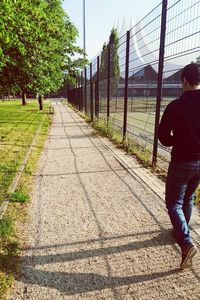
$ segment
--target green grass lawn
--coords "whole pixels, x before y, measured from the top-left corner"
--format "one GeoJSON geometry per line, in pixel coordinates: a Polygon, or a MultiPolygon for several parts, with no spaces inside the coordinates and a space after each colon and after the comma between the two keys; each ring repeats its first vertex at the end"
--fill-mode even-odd
{"type": "MultiPolygon", "coordinates": [[[[156,105],[156,98],[149,98],[139,97],[137,98],[128,98],[127,120],[128,130],[137,134],[141,134],[151,136],[154,134],[155,113],[156,105]]],[[[123,121],[124,115],[123,117],[124,105],[124,99],[120,98],[114,99],[114,98],[110,100],[110,116],[111,122],[116,123],[122,127],[123,125],[123,121]]],[[[107,108],[107,104],[106,99],[100,99],[100,114],[106,113],[107,108]]],[[[167,98],[162,100],[161,105],[161,111],[160,116],[162,113],[167,104],[173,99],[167,98]]]]}
{"type": "MultiPolygon", "coordinates": [[[[156,99],[152,97],[129,97],[128,100],[128,112],[139,112],[137,111],[144,112],[150,112],[154,109],[155,111],[156,103],[156,99]]],[[[124,108],[124,99],[121,97],[117,97],[115,98],[111,98],[110,101],[110,112],[123,112],[124,108]]],[[[99,102],[100,110],[103,113],[107,111],[107,99],[105,98],[101,98],[99,102]]],[[[174,99],[171,98],[164,98],[161,102],[161,106],[165,106],[174,99]]],[[[89,102],[88,104],[88,110],[89,108],[89,102]]]]}
{"type": "Polygon", "coordinates": [[[0,221],[0,299],[4,299],[5,294],[12,285],[15,275],[18,271],[20,249],[20,245],[22,240],[20,228],[26,219],[26,207],[25,203],[29,200],[29,196],[32,185],[32,175],[36,167],[48,133],[48,129],[51,122],[51,116],[46,114],[46,107],[49,106],[49,101],[44,101],[44,111],[39,111],[38,104],[36,100],[29,100],[26,106],[22,106],[20,101],[0,101],[0,205],[4,199],[10,200],[6,213],[0,221]],[[8,194],[8,189],[26,154],[34,138],[37,131],[42,123],[38,136],[35,141],[35,145],[32,150],[15,192],[8,194]]]}
{"type": "MultiPolygon", "coordinates": [[[[40,113],[37,101],[33,100],[28,101],[27,106],[22,106],[20,100],[15,101],[0,101],[0,205],[5,198],[8,188],[12,181],[27,151],[33,140],[35,134],[43,119],[46,111],[40,113]]],[[[43,127],[48,127],[49,123],[49,119],[47,116],[44,121],[43,127]]],[[[47,101],[44,105],[44,107],[48,105],[47,101]]]]}
{"type": "MultiPolygon", "coordinates": [[[[127,127],[128,131],[136,136],[140,137],[145,137],[145,136],[149,139],[153,140],[154,131],[155,123],[155,119],[156,99],[151,97],[147,98],[143,97],[136,98],[128,98],[127,121],[127,127]]],[[[120,98],[114,99],[114,98],[110,100],[110,122],[122,128],[123,126],[124,112],[123,114],[124,108],[124,99],[120,98]]],[[[100,99],[100,115],[106,114],[107,106],[106,99],[100,99]]],[[[171,98],[164,98],[161,103],[161,109],[160,116],[162,116],[162,113],[167,104],[173,99],[171,98]]]]}
{"type": "MultiPolygon", "coordinates": [[[[137,112],[128,112],[127,117],[127,123],[131,129],[131,127],[132,127],[135,133],[149,133],[153,134],[154,132],[155,113],[137,112]]],[[[123,113],[111,113],[110,116],[112,120],[111,121],[115,122],[115,120],[119,122],[123,125],[123,113]]]]}

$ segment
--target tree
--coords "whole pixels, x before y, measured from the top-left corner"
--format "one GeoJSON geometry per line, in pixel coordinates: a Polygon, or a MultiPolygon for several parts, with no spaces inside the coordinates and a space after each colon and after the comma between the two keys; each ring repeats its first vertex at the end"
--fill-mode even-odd
{"type": "Polygon", "coordinates": [[[108,72],[108,45],[110,48],[110,78],[111,94],[115,93],[118,86],[120,74],[119,59],[118,50],[119,44],[119,40],[117,30],[113,28],[111,32],[109,40],[109,44],[104,43],[103,48],[101,53],[100,68],[100,80],[104,80],[107,78],[108,72]]]}
{"type": "Polygon", "coordinates": [[[0,68],[0,91],[5,93],[9,90],[14,90],[22,93],[23,104],[26,104],[25,97],[27,91],[42,94],[57,90],[61,85],[65,77],[70,78],[71,69],[75,69],[79,67],[83,64],[83,60],[75,60],[73,55],[84,53],[81,49],[75,45],[78,32],[63,9],[60,0],[34,0],[30,1],[24,0],[3,0],[0,5],[0,13],[2,17],[0,23],[1,27],[0,38],[0,57],[1,61],[0,68]]]}
{"type": "Polygon", "coordinates": [[[105,43],[104,43],[101,54],[100,65],[99,71],[100,75],[98,76],[100,76],[100,80],[105,80],[107,78],[108,72],[107,66],[108,64],[108,45],[105,43]]]}
{"type": "Polygon", "coordinates": [[[119,59],[118,53],[119,41],[118,34],[117,30],[113,28],[111,32],[110,39],[110,43],[109,41],[110,47],[110,57],[111,65],[110,69],[111,83],[111,89],[114,93],[116,90],[116,89],[118,86],[120,74],[119,59]]]}

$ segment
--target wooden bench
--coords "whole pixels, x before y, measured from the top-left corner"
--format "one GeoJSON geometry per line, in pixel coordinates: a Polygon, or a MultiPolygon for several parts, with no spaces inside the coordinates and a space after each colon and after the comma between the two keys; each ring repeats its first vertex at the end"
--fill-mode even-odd
{"type": "Polygon", "coordinates": [[[49,106],[48,108],[47,106],[47,113],[50,114],[54,114],[54,107],[53,106],[49,106]]]}

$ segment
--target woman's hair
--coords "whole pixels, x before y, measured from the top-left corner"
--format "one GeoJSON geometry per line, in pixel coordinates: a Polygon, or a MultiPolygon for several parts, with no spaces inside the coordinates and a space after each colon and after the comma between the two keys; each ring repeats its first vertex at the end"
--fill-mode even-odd
{"type": "Polygon", "coordinates": [[[200,84],[200,64],[194,63],[192,63],[187,65],[183,68],[181,75],[181,79],[183,82],[184,78],[185,78],[191,86],[200,84]]]}

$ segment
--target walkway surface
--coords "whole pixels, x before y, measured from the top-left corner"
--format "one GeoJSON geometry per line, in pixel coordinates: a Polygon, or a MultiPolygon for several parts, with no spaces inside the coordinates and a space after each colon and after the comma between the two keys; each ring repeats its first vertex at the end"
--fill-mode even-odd
{"type": "MultiPolygon", "coordinates": [[[[9,298],[13,300],[24,299],[45,300],[58,299],[135,299],[139,300],[148,299],[200,299],[200,254],[196,254],[192,270],[179,271],[180,257],[180,252],[170,233],[171,227],[165,208],[163,199],[164,191],[164,184],[139,165],[134,159],[115,147],[105,138],[98,138],[90,127],[74,112],[59,102],[54,102],[55,112],[53,122],[35,179],[32,201],[29,208],[30,222],[26,229],[29,239],[24,249],[22,259],[22,273],[16,281],[13,293],[9,298]]],[[[192,234],[197,244],[200,245],[198,233],[199,227],[199,216],[194,215],[192,234]]]]}

